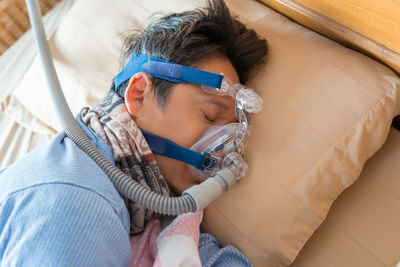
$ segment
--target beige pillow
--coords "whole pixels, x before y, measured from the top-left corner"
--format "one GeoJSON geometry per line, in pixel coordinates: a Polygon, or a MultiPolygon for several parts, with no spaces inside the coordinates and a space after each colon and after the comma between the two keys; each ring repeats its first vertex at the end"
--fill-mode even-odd
{"type": "MultiPolygon", "coordinates": [[[[228,5],[248,25],[269,41],[270,49],[266,67],[248,84],[257,90],[264,100],[264,109],[254,119],[252,136],[246,154],[246,159],[250,165],[250,174],[206,210],[203,225],[205,229],[215,235],[222,244],[233,244],[243,251],[256,266],[287,266],[292,262],[306,241],[325,218],[332,203],[343,190],[354,182],[367,159],[379,149],[386,139],[392,118],[400,109],[399,98],[400,80],[389,69],[371,59],[327,39],[287,19],[264,5],[252,0],[228,0],[228,5]]],[[[109,88],[112,79],[119,69],[118,63],[121,34],[127,30],[144,26],[149,15],[156,11],[180,11],[203,5],[201,1],[174,0],[170,1],[80,0],[74,6],[50,41],[63,88],[74,113],[87,104],[93,105],[109,88]]],[[[55,128],[59,127],[51,107],[42,103],[48,103],[45,81],[41,77],[39,63],[36,59],[14,95],[33,114],[55,128]]]]}

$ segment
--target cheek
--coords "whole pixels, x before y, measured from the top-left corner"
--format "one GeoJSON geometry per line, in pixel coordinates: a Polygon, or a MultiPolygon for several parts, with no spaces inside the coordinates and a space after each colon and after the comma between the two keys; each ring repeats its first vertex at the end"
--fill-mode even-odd
{"type": "Polygon", "coordinates": [[[205,129],[207,125],[202,120],[198,109],[195,105],[197,104],[190,95],[190,89],[183,88],[187,90],[176,90],[180,88],[175,88],[170,94],[164,111],[159,105],[155,97],[148,100],[140,112],[140,116],[136,117],[136,122],[140,128],[147,131],[170,140],[184,147],[189,148],[193,145],[205,129]]]}
{"type": "Polygon", "coordinates": [[[189,148],[194,144],[202,133],[206,128],[205,122],[202,122],[198,113],[187,109],[176,108],[174,112],[170,112],[163,122],[163,125],[165,137],[178,144],[179,145],[189,148]]]}
{"type": "Polygon", "coordinates": [[[194,144],[207,127],[208,125],[204,123],[199,110],[197,99],[190,95],[190,89],[186,88],[182,89],[178,87],[170,94],[168,103],[165,109],[163,120],[160,122],[164,131],[163,136],[180,145],[189,148],[194,144]]]}

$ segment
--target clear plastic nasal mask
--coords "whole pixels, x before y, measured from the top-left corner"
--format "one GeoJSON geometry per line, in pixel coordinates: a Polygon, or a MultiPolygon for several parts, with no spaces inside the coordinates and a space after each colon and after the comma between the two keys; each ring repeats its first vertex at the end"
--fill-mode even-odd
{"type": "Polygon", "coordinates": [[[229,95],[235,99],[236,105],[235,109],[236,117],[238,122],[221,125],[210,126],[202,135],[196,143],[189,149],[182,147],[171,141],[148,132],[142,131],[152,151],[156,153],[182,161],[188,164],[191,171],[198,177],[204,179],[214,175],[218,170],[227,167],[238,177],[244,176],[248,168],[242,157],[245,148],[251,131],[251,122],[249,113],[257,113],[262,109],[263,101],[253,90],[233,81],[228,77],[221,74],[217,74],[196,69],[169,62],[159,58],[141,54],[133,55],[125,67],[114,79],[115,89],[116,92],[120,85],[131,78],[135,73],[143,71],[148,74],[156,77],[174,82],[180,82],[200,84],[203,90],[209,93],[221,95],[229,95]]]}

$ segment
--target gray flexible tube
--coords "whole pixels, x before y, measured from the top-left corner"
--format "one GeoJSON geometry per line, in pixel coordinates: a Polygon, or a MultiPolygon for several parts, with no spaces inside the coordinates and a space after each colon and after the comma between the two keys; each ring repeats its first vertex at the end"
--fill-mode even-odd
{"type": "Polygon", "coordinates": [[[194,198],[188,194],[178,197],[169,197],[158,194],[138,183],[122,172],[103,156],[93,145],[76,122],[70,110],[63,94],[61,88],[51,57],[49,48],[46,40],[39,7],[37,0],[26,0],[30,20],[47,80],[55,109],[60,122],[67,136],[73,140],[79,148],[89,155],[106,174],[119,192],[133,201],[138,203],[158,213],[170,215],[178,215],[184,213],[197,211],[203,208],[198,206],[194,198]]]}

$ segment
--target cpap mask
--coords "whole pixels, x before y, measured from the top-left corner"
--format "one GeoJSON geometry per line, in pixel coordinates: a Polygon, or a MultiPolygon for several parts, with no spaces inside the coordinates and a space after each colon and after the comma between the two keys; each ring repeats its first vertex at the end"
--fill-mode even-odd
{"type": "Polygon", "coordinates": [[[126,66],[114,79],[115,91],[126,81],[130,79],[135,73],[142,71],[150,75],[173,82],[180,82],[200,84],[205,92],[220,95],[231,95],[235,100],[235,109],[236,117],[238,122],[221,125],[210,126],[190,149],[180,146],[173,142],[164,138],[142,130],[144,136],[153,152],[161,155],[179,160],[188,164],[189,168],[194,175],[204,180],[213,176],[218,171],[224,168],[228,168],[239,178],[246,174],[248,167],[242,157],[245,148],[251,131],[251,122],[249,114],[258,112],[262,109],[263,101],[253,90],[235,82],[228,77],[221,74],[217,74],[196,69],[169,62],[159,58],[141,54],[135,54],[130,59],[126,66]]]}

